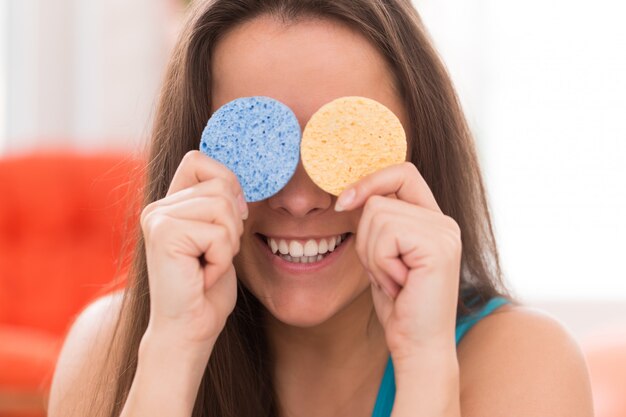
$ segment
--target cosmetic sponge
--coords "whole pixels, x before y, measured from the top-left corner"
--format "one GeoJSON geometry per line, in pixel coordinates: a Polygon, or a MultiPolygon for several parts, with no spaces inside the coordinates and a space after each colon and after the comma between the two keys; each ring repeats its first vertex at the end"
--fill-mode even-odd
{"type": "Polygon", "coordinates": [[[350,184],[382,168],[405,161],[407,148],[406,135],[401,123],[395,114],[380,102],[364,97],[351,96],[338,98],[323,106],[313,114],[306,126],[302,135],[301,148],[302,163],[307,173],[314,183],[330,194],[338,195],[350,184]]]}
{"type": "Polygon", "coordinates": [[[203,131],[199,150],[227,166],[237,177],[242,187],[247,202],[260,201],[273,195],[285,186],[294,174],[299,161],[301,134],[300,125],[294,113],[283,103],[269,97],[258,96],[239,98],[225,104],[212,115],[203,131]]]}

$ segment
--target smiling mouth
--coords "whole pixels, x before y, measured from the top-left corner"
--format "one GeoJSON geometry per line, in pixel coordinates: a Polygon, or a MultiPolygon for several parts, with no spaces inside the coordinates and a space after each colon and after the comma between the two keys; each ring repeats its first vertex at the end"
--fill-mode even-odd
{"type": "Polygon", "coordinates": [[[290,240],[269,237],[258,233],[257,236],[274,255],[290,263],[313,263],[318,262],[328,256],[340,247],[349,238],[352,233],[346,233],[332,237],[319,239],[310,239],[306,241],[290,240]]]}

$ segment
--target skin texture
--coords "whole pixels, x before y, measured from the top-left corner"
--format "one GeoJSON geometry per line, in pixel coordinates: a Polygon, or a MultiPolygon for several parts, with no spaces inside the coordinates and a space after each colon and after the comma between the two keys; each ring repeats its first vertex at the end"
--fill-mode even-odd
{"type": "MultiPolygon", "coordinates": [[[[369,279],[354,249],[354,239],[332,270],[298,280],[278,272],[269,265],[254,235],[258,233],[271,236],[333,236],[347,232],[357,232],[360,211],[337,213],[333,209],[336,198],[317,187],[306,174],[300,162],[293,178],[279,193],[262,202],[248,204],[250,214],[245,223],[240,252],[235,259],[235,266],[245,284],[261,301],[271,314],[268,318],[271,340],[277,356],[277,384],[283,392],[286,404],[293,402],[304,409],[322,395],[332,399],[335,406],[347,402],[352,406],[355,398],[368,397],[362,410],[371,409],[388,353],[380,325],[374,320],[368,334],[367,329],[373,310],[369,279]],[[339,368],[347,372],[328,373],[323,370],[339,368]]],[[[394,91],[385,62],[370,45],[357,34],[329,22],[309,21],[287,28],[268,18],[259,18],[236,28],[218,43],[214,54],[213,79],[213,111],[236,97],[264,95],[280,100],[293,110],[302,129],[314,112],[335,98],[351,95],[367,96],[381,102],[393,111],[406,126],[404,110],[394,91]]]]}
{"type": "MultiPolygon", "coordinates": [[[[307,409],[307,403],[328,404],[317,400],[323,397],[329,399],[333,410],[339,411],[338,404],[349,403],[348,409],[361,397],[370,397],[358,407],[371,409],[388,353],[382,328],[374,316],[368,334],[367,325],[374,308],[370,288],[370,280],[356,252],[354,239],[348,245],[341,259],[329,270],[299,280],[281,273],[268,264],[254,233],[272,236],[330,236],[357,231],[361,210],[337,213],[333,209],[336,198],[317,187],[306,174],[300,162],[293,179],[277,194],[261,202],[248,204],[249,216],[245,223],[240,252],[235,259],[235,266],[245,284],[261,301],[272,315],[268,316],[270,339],[277,354],[277,384],[287,403],[298,404],[298,408],[307,409]]],[[[323,105],[338,97],[356,95],[372,98],[389,107],[406,126],[406,117],[384,61],[373,47],[355,32],[329,22],[307,21],[288,28],[268,18],[259,18],[238,27],[224,37],[216,46],[213,65],[213,111],[236,97],[264,95],[280,100],[293,110],[303,128],[313,113],[323,105]]]]}
{"type": "MultiPolygon", "coordinates": [[[[287,104],[294,112],[303,128],[313,113],[332,99],[347,95],[360,95],[377,99],[405,120],[401,103],[393,90],[385,64],[374,49],[363,39],[342,27],[324,22],[301,23],[286,29],[269,18],[255,20],[236,28],[218,43],[214,54],[213,81],[213,111],[238,96],[267,95],[287,104]]],[[[250,216],[246,222],[240,255],[236,265],[249,287],[266,305],[274,317],[287,324],[302,327],[312,327],[325,322],[368,288],[369,281],[354,251],[350,252],[333,273],[319,276],[314,280],[296,283],[292,277],[281,277],[264,262],[253,265],[247,261],[260,258],[252,234],[256,232],[268,235],[334,236],[346,232],[356,232],[360,213],[337,213],[333,211],[334,197],[318,188],[310,179],[299,164],[296,174],[282,191],[263,202],[249,204],[250,216]],[[342,280],[334,279],[339,274],[342,280]]]]}
{"type": "MultiPolygon", "coordinates": [[[[454,220],[444,215],[415,166],[405,163],[382,170],[354,184],[355,196],[349,203],[348,190],[339,196],[341,208],[334,197],[314,185],[300,164],[292,180],[279,193],[266,200],[248,205],[249,218],[245,221],[240,250],[234,261],[239,277],[268,310],[267,326],[270,343],[276,357],[276,384],[284,415],[369,415],[371,411],[389,352],[393,355],[396,372],[397,395],[393,416],[427,415],[467,416],[512,415],[592,415],[585,364],[575,343],[559,324],[542,314],[506,305],[470,332],[481,336],[468,337],[455,351],[453,334],[461,249],[460,231],[454,220]],[[280,271],[269,263],[255,234],[270,236],[327,237],[347,232],[357,233],[348,243],[340,259],[330,268],[309,276],[294,276],[280,271]],[[546,382],[538,389],[528,389],[527,401],[519,401],[516,393],[523,387],[532,387],[537,372],[546,382]],[[550,379],[566,374],[572,377],[569,384],[550,384],[550,379]],[[506,365],[516,360],[519,375],[511,374],[506,365]],[[525,344],[511,345],[523,333],[525,344]],[[506,385],[506,381],[518,378],[519,382],[506,385]],[[550,372],[544,374],[548,357],[550,372]]],[[[338,97],[355,95],[373,98],[393,110],[407,131],[407,119],[390,71],[381,55],[357,32],[334,22],[308,19],[287,26],[264,15],[236,27],[217,43],[213,63],[213,110],[238,97],[264,95],[282,101],[294,111],[302,128],[317,109],[338,97]]]]}

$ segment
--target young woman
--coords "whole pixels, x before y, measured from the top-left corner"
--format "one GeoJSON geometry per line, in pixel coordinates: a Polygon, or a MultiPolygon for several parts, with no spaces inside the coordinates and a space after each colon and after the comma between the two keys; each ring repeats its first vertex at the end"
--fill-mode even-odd
{"type": "Polygon", "coordinates": [[[149,155],[148,183],[135,261],[124,292],[95,303],[80,315],[68,336],[54,378],[49,407],[51,417],[70,416],[282,416],[442,416],[592,416],[590,390],[584,361],[574,341],[555,320],[516,304],[503,285],[485,194],[471,136],[450,80],[428,38],[419,17],[408,0],[219,0],[197,3],[175,49],[162,90],[149,155]],[[280,192],[263,201],[246,204],[236,177],[222,165],[196,151],[203,127],[214,110],[237,97],[269,96],[291,107],[303,128],[316,109],[340,96],[365,96],[383,103],[401,119],[409,142],[408,161],[379,171],[352,185],[337,198],[316,187],[300,164],[293,178],[280,192]],[[291,249],[310,240],[337,246],[331,254],[315,263],[294,263],[271,253],[267,240],[283,241],[291,249]]]}

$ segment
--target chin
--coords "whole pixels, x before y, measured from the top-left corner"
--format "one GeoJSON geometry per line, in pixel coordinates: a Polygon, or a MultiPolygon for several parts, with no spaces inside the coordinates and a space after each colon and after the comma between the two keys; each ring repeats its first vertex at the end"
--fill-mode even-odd
{"type": "Polygon", "coordinates": [[[303,328],[315,327],[331,319],[350,305],[365,291],[370,290],[367,282],[354,285],[350,289],[346,286],[325,291],[315,290],[304,287],[293,286],[289,288],[267,288],[261,291],[257,291],[253,288],[246,286],[275,319],[286,325],[303,328]]]}
{"type": "Polygon", "coordinates": [[[272,316],[277,320],[287,325],[304,328],[317,326],[325,322],[331,318],[347,304],[351,301],[342,297],[336,297],[334,300],[324,296],[313,296],[310,294],[305,294],[300,291],[290,291],[276,296],[271,299],[261,300],[262,303],[272,316]],[[341,298],[344,298],[343,303],[341,298]]]}

